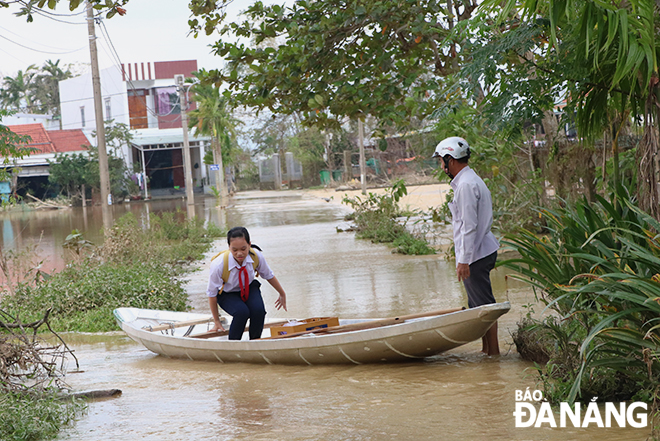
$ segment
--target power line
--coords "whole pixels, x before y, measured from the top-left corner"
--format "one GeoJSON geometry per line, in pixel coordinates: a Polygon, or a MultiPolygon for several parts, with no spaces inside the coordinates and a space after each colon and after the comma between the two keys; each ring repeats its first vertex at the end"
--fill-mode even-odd
{"type": "Polygon", "coordinates": [[[77,25],[87,25],[87,22],[72,22],[59,19],[54,17],[59,16],[73,16],[78,14],[69,15],[65,14],[57,14],[49,12],[37,7],[32,6],[28,6],[24,1],[19,1],[20,4],[24,5],[25,9],[30,13],[34,12],[36,14],[54,21],[66,24],[77,25]]]}
{"type": "Polygon", "coordinates": [[[73,53],[81,50],[86,48],[86,46],[71,51],[61,52],[56,52],[44,51],[26,46],[20,43],[14,41],[0,34],[0,38],[4,39],[19,46],[29,50],[41,53],[53,55],[60,55],[73,53]]]}
{"type": "MultiPolygon", "coordinates": [[[[60,101],[60,103],[69,103],[73,102],[82,101],[93,100],[93,97],[83,97],[85,98],[80,98],[63,101],[60,101]]],[[[125,92],[118,92],[120,93],[109,94],[105,94],[104,97],[105,98],[112,96],[124,95],[122,94],[125,92]]]]}
{"type": "Polygon", "coordinates": [[[46,10],[42,8],[34,7],[36,6],[29,7],[25,1],[21,0],[17,0],[16,2],[22,4],[31,10],[33,9],[38,10],[46,14],[56,16],[71,17],[84,14],[86,13],[86,10],[84,9],[80,12],[68,14],[59,14],[46,10]]]}
{"type": "MultiPolygon", "coordinates": [[[[111,49],[115,59],[123,73],[125,75],[124,66],[106,28],[104,23],[101,19],[97,19],[97,23],[101,24],[99,27],[104,39],[111,49]]],[[[146,109],[152,116],[158,117],[167,116],[172,114],[178,104],[180,109],[181,105],[180,100],[177,93],[177,98],[176,102],[172,105],[171,110],[165,114],[161,114],[149,108],[144,97],[137,94],[137,90],[134,85],[131,79],[127,79],[126,81],[135,94],[135,96],[139,96],[143,102],[146,109]]]]}
{"type": "Polygon", "coordinates": [[[30,64],[16,57],[10,53],[0,48],[0,52],[2,52],[13,58],[18,61],[27,65],[30,64]]]}
{"type": "Polygon", "coordinates": [[[59,50],[63,50],[65,49],[51,46],[38,42],[36,42],[25,37],[14,32],[9,29],[0,26],[0,30],[1,29],[12,34],[22,40],[28,41],[28,42],[43,46],[47,48],[59,50]]]}

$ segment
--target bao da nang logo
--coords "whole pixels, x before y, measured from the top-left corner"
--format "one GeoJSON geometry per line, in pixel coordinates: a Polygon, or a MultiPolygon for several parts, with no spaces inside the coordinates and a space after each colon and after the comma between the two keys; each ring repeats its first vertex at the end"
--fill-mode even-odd
{"type": "Polygon", "coordinates": [[[528,387],[525,391],[515,390],[515,410],[513,414],[515,421],[515,427],[572,427],[576,428],[597,427],[604,428],[617,427],[624,427],[643,428],[647,426],[647,404],[642,402],[624,403],[618,403],[606,402],[602,407],[595,402],[596,398],[586,405],[577,402],[572,405],[565,402],[560,403],[558,415],[553,412],[549,402],[543,400],[542,392],[538,390],[530,391],[528,387]],[[541,404],[537,409],[537,403],[541,404]]]}

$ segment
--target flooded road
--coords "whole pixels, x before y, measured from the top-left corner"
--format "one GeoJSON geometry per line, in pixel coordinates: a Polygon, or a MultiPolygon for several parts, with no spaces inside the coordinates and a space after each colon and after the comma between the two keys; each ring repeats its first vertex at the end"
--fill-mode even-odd
{"type": "MultiPolygon", "coordinates": [[[[107,440],[130,439],[163,440],[480,440],[645,440],[649,429],[629,429],[515,428],[514,421],[515,390],[535,387],[536,376],[511,347],[510,332],[534,299],[530,289],[506,279],[502,270],[493,273],[496,300],[512,302],[512,310],[499,321],[502,356],[491,358],[480,355],[480,342],[475,342],[419,363],[349,366],[276,366],[183,361],[156,356],[120,333],[101,335],[65,334],[65,338],[76,352],[83,372],[68,375],[68,383],[76,390],[121,388],[122,397],[90,403],[88,414],[58,438],[70,440],[107,440]]],[[[260,245],[274,272],[287,292],[289,312],[275,310],[276,291],[264,283],[263,292],[269,317],[305,317],[335,315],[345,317],[382,317],[463,306],[467,301],[462,286],[456,281],[453,262],[445,262],[441,256],[404,256],[392,254],[387,247],[356,239],[352,233],[336,233],[347,208],[289,193],[240,193],[226,214],[213,208],[213,199],[201,201],[195,209],[206,219],[226,226],[245,225],[250,231],[253,243],[260,245]]],[[[209,312],[205,293],[208,263],[187,278],[190,303],[197,312],[209,312]]],[[[225,241],[217,241],[210,255],[226,248],[225,241]]]]}

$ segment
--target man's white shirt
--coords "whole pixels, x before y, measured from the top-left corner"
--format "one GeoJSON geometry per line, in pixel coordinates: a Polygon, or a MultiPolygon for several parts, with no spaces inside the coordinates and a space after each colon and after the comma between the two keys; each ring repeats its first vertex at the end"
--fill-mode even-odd
{"type": "Polygon", "coordinates": [[[499,250],[499,243],[491,231],[493,218],[492,213],[492,201],[490,192],[482,179],[468,166],[462,169],[453,179],[450,184],[454,192],[454,200],[448,204],[452,215],[453,232],[456,260],[457,265],[461,263],[471,264],[499,250]]]}

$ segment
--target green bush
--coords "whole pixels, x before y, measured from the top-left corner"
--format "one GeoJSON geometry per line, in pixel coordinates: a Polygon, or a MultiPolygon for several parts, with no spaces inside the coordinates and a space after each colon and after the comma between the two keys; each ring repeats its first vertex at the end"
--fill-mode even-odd
{"type": "Polygon", "coordinates": [[[33,441],[53,439],[63,427],[72,423],[77,415],[81,414],[85,409],[85,405],[79,401],[66,401],[58,399],[54,393],[47,396],[34,397],[29,395],[7,392],[3,392],[0,396],[0,439],[7,441],[33,441]]]}
{"type": "Polygon", "coordinates": [[[176,273],[171,267],[150,262],[140,264],[122,265],[106,263],[100,264],[88,260],[54,275],[47,281],[34,287],[22,285],[14,297],[5,300],[3,308],[12,311],[22,311],[21,316],[25,320],[38,318],[38,313],[52,307],[51,322],[56,329],[91,332],[108,330],[107,325],[113,322],[112,309],[119,307],[131,307],[185,311],[187,297],[180,280],[175,279],[176,273]],[[104,320],[85,320],[84,316],[91,315],[98,316],[101,308],[109,316],[104,320]]]}
{"type": "Polygon", "coordinates": [[[607,200],[599,196],[597,203],[582,202],[554,211],[540,211],[548,224],[549,234],[540,238],[525,229],[515,236],[509,234],[504,242],[518,251],[521,257],[507,260],[502,264],[518,271],[523,279],[532,284],[542,301],[563,320],[550,326],[548,320],[537,324],[552,332],[553,341],[563,341],[566,348],[563,355],[550,360],[540,372],[546,395],[561,401],[586,400],[598,395],[600,400],[643,399],[653,404],[657,412],[660,376],[660,284],[660,223],[638,208],[622,188],[607,200]]]}
{"type": "Polygon", "coordinates": [[[375,243],[392,243],[397,252],[404,254],[434,254],[435,250],[429,246],[426,240],[414,237],[407,229],[405,225],[398,222],[397,217],[403,215],[397,203],[407,192],[404,182],[399,180],[381,196],[370,192],[365,200],[357,196],[353,198],[344,198],[343,203],[351,206],[355,211],[346,217],[356,223],[356,238],[367,239],[375,243]]]}
{"type": "Polygon", "coordinates": [[[404,234],[396,238],[393,242],[394,247],[398,253],[410,255],[424,255],[435,254],[436,252],[434,248],[430,247],[427,241],[415,237],[406,231],[404,234]]]}
{"type": "MultiPolygon", "coordinates": [[[[83,256],[77,247],[77,259],[60,272],[35,284],[22,283],[17,286],[13,296],[5,296],[0,303],[0,307],[17,315],[24,321],[37,320],[47,308],[52,308],[50,319],[54,328],[60,330],[90,332],[108,331],[117,329],[112,312],[116,307],[132,307],[181,311],[186,309],[187,296],[179,276],[191,268],[184,264],[200,259],[209,248],[213,238],[223,233],[215,226],[205,228],[199,220],[190,220],[171,214],[150,217],[151,229],[142,228],[132,214],[125,215],[108,231],[103,245],[83,256]]],[[[82,240],[79,233],[71,235],[69,240],[78,243],[82,240]]]]}

